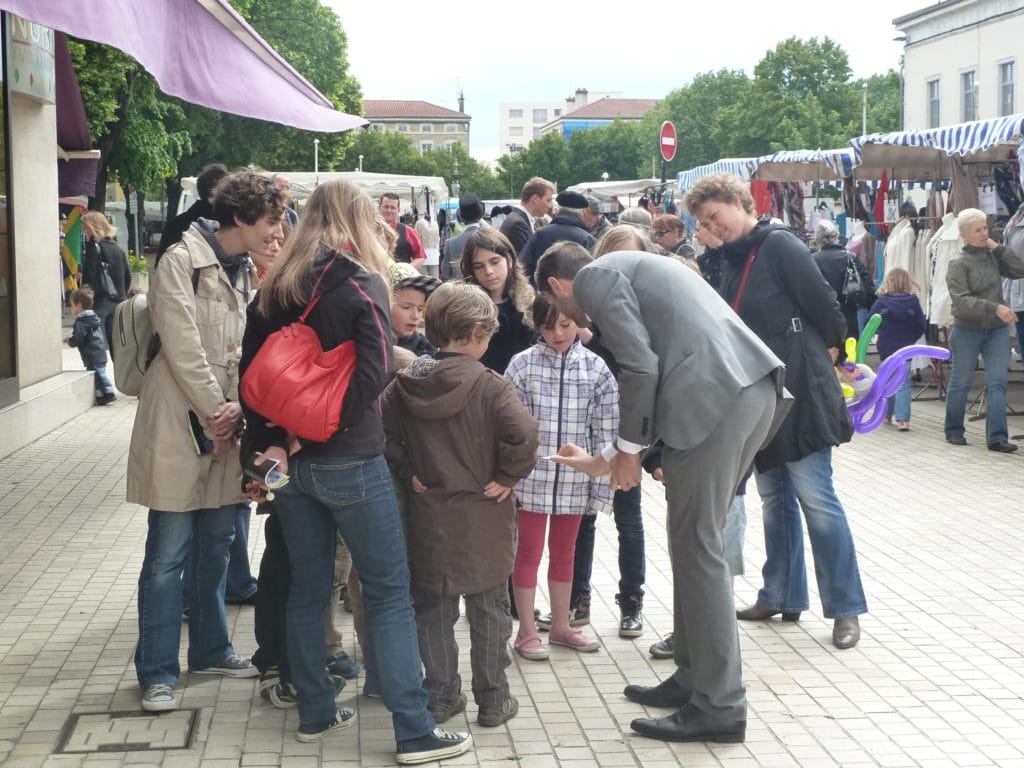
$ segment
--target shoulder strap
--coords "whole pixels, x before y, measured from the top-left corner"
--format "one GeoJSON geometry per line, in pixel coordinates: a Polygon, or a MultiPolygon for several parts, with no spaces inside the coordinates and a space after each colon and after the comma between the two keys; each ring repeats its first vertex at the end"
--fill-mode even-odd
{"type": "Polygon", "coordinates": [[[753,262],[756,258],[756,246],[753,246],[750,251],[745,266],[738,290],[732,306],[733,310],[738,314],[745,288],[753,262]]]}

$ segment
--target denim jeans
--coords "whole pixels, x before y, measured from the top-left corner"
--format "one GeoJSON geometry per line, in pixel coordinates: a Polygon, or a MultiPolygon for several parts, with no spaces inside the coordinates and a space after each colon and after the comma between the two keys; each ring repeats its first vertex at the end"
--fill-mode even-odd
{"type": "Polygon", "coordinates": [[[98,398],[106,394],[114,394],[115,390],[114,386],[109,377],[106,370],[107,366],[104,364],[94,366],[94,389],[95,397],[98,398]]]}
{"type": "Polygon", "coordinates": [[[816,578],[825,617],[834,619],[860,615],[867,611],[852,535],[842,506],[836,495],[832,480],[831,448],[756,475],[757,487],[762,500],[766,555],[763,571],[764,585],[758,594],[757,603],[776,611],[799,612],[809,608],[801,511],[806,519],[814,561],[816,578]]]}
{"type": "Polygon", "coordinates": [[[1024,360],[1024,311],[1018,311],[1016,314],[1017,319],[1015,328],[1017,336],[1017,347],[1018,357],[1022,360],[1024,360]]]}
{"type": "Polygon", "coordinates": [[[191,586],[188,602],[190,612],[188,662],[190,669],[201,669],[215,664],[235,652],[228,638],[226,616],[223,602],[228,552],[233,535],[235,504],[218,508],[179,512],[149,511],[145,555],[139,581],[138,601],[139,635],[135,656],[137,676],[142,687],[158,684],[176,684],[180,676],[179,653],[183,603],[181,577],[187,567],[191,586]]]}
{"type": "Polygon", "coordinates": [[[300,724],[311,725],[332,721],[336,708],[334,691],[324,673],[325,648],[324,633],[325,610],[331,598],[335,548],[335,530],[341,533],[359,573],[368,625],[372,626],[379,681],[384,703],[391,712],[396,740],[401,741],[422,737],[436,727],[427,709],[427,694],[422,685],[422,672],[415,621],[411,600],[405,544],[388,467],[383,457],[307,457],[295,456],[289,463],[290,482],[276,491],[275,505],[291,564],[291,584],[288,597],[286,638],[292,681],[297,690],[300,724]]]}
{"type": "MultiPolygon", "coordinates": [[[[627,491],[615,491],[613,498],[613,514],[618,533],[619,552],[618,559],[620,578],[618,599],[633,597],[642,598],[644,594],[645,572],[645,551],[640,486],[627,491]]],[[[582,594],[590,594],[596,531],[596,515],[586,515],[582,517],[576,540],[572,594],[573,602],[582,594]]]]}
{"type": "Polygon", "coordinates": [[[949,335],[949,347],[952,354],[952,365],[946,400],[945,433],[946,437],[963,437],[965,412],[969,386],[974,372],[979,354],[983,357],[985,367],[987,400],[986,441],[989,445],[1006,441],[1008,436],[1007,415],[1007,385],[1010,348],[1009,341],[1009,325],[989,330],[972,329],[954,325],[949,335]]]}
{"type": "Polygon", "coordinates": [[[234,538],[230,549],[225,594],[226,602],[241,602],[250,598],[257,592],[257,579],[252,575],[249,559],[248,544],[251,513],[250,502],[236,504],[234,524],[234,538]]]}
{"type": "Polygon", "coordinates": [[[904,376],[902,384],[900,388],[895,395],[887,399],[887,416],[893,417],[897,422],[902,421],[910,421],[911,412],[912,390],[912,382],[910,374],[910,369],[911,361],[909,360],[905,363],[904,370],[904,376]]]}

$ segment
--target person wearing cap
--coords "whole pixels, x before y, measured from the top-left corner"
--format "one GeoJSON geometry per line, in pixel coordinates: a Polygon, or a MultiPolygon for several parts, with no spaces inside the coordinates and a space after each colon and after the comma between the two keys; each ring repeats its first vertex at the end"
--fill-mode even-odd
{"type": "Polygon", "coordinates": [[[462,279],[461,263],[464,248],[470,234],[480,228],[482,219],[486,210],[484,205],[475,193],[470,192],[461,195],[459,199],[458,218],[466,227],[460,234],[450,238],[445,242],[440,272],[440,277],[442,281],[462,279]]]}
{"type": "Polygon", "coordinates": [[[534,232],[537,218],[549,214],[551,210],[552,199],[555,193],[555,184],[540,177],[532,177],[522,187],[520,204],[513,206],[501,224],[500,231],[510,242],[517,255],[520,254],[526,243],[534,232]]]}
{"type": "Polygon", "coordinates": [[[653,219],[651,227],[651,240],[665,249],[668,253],[690,259],[694,259],[696,255],[693,248],[686,239],[686,224],[677,216],[670,214],[664,214],[653,219]]]}
{"type": "Polygon", "coordinates": [[[584,210],[589,209],[589,203],[585,196],[577,192],[563,191],[557,195],[556,199],[559,209],[551,223],[543,227],[532,235],[518,255],[525,275],[534,285],[534,274],[537,262],[546,250],[556,243],[568,241],[578,243],[592,253],[596,240],[581,217],[584,210]]]}
{"type": "Polygon", "coordinates": [[[588,205],[583,210],[581,214],[581,219],[598,242],[613,226],[602,213],[600,200],[592,195],[583,195],[588,205]]]}
{"type": "Polygon", "coordinates": [[[869,309],[875,301],[875,284],[870,272],[858,257],[846,250],[839,242],[839,232],[835,223],[824,218],[815,227],[815,241],[819,249],[813,256],[816,265],[835,293],[846,321],[846,338],[858,338],[860,334],[858,316],[858,309],[869,309]],[[848,266],[852,261],[859,275],[862,288],[859,297],[847,295],[845,291],[848,266]]]}
{"type": "Polygon", "coordinates": [[[419,329],[426,302],[430,295],[441,283],[440,279],[424,274],[418,274],[407,264],[396,264],[392,269],[393,284],[391,310],[391,323],[397,346],[412,352],[417,356],[424,355],[433,356],[436,349],[419,329]]]}

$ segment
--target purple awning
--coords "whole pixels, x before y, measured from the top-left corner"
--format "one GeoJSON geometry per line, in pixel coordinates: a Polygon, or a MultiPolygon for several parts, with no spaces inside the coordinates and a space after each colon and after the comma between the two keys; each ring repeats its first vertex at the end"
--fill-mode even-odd
{"type": "MultiPolygon", "coordinates": [[[[87,119],[75,72],[63,33],[57,32],[55,36],[55,101],[58,147],[69,152],[88,150],[91,146],[87,119]]],[[[58,164],[58,188],[60,196],[94,196],[99,159],[59,159],[58,164]]]]}
{"type": "Polygon", "coordinates": [[[318,132],[340,132],[367,125],[363,118],[342,113],[265,42],[225,1],[219,0],[93,0],[86,4],[60,0],[0,0],[0,7],[30,20],[80,38],[103,43],[130,54],[152,75],[165,93],[212,109],[318,132]]]}

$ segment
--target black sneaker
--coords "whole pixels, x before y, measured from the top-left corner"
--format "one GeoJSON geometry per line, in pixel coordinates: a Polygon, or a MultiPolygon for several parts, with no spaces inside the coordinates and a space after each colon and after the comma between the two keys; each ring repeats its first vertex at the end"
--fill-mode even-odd
{"type": "Polygon", "coordinates": [[[625,596],[617,599],[620,609],[620,615],[619,636],[623,638],[631,638],[640,637],[643,633],[642,598],[635,596],[625,596]]]}
{"type": "MultiPolygon", "coordinates": [[[[591,597],[589,593],[580,595],[571,602],[569,613],[569,623],[570,627],[578,627],[590,624],[590,607],[591,597]]],[[[550,613],[536,618],[536,625],[539,631],[550,631],[552,623],[552,618],[550,613]]]]}
{"type": "Polygon", "coordinates": [[[327,670],[330,674],[340,676],[348,680],[356,679],[362,669],[356,664],[355,664],[348,654],[342,650],[327,659],[327,670]]]}
{"type": "Polygon", "coordinates": [[[108,405],[116,400],[115,394],[111,393],[106,393],[96,398],[96,404],[102,406],[108,405]]]}
{"type": "Polygon", "coordinates": [[[428,709],[434,718],[437,724],[442,724],[457,714],[462,713],[465,709],[467,702],[467,696],[460,691],[454,701],[450,704],[446,706],[440,704],[432,706],[428,704],[428,709]]]}
{"type": "Polygon", "coordinates": [[[269,702],[270,700],[269,691],[280,683],[280,674],[278,666],[271,666],[264,672],[260,674],[258,687],[260,695],[263,699],[269,702]]]}
{"type": "Polygon", "coordinates": [[[296,733],[296,738],[299,742],[308,743],[319,741],[331,732],[348,728],[355,723],[355,714],[352,710],[344,707],[338,707],[334,720],[300,727],[296,733]]]}
{"type": "Polygon", "coordinates": [[[396,759],[398,764],[403,765],[417,764],[450,758],[466,753],[472,747],[472,737],[468,734],[447,731],[436,727],[432,732],[415,739],[398,742],[396,759]]]}
{"type": "Polygon", "coordinates": [[[649,652],[651,656],[657,659],[669,659],[674,657],[673,634],[669,633],[664,639],[655,643],[650,647],[649,652]]]}
{"type": "MultiPolygon", "coordinates": [[[[281,681],[269,688],[266,697],[274,707],[281,709],[290,709],[295,707],[297,703],[297,691],[291,683],[281,681]]],[[[328,675],[329,681],[334,689],[336,698],[346,686],[346,681],[339,676],[328,675]]]]}

